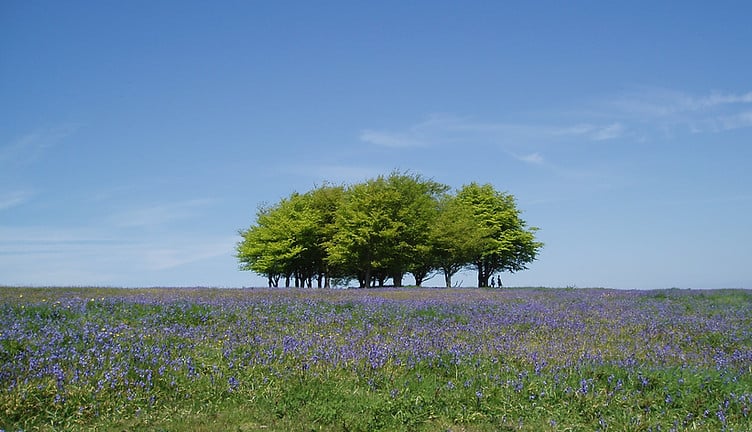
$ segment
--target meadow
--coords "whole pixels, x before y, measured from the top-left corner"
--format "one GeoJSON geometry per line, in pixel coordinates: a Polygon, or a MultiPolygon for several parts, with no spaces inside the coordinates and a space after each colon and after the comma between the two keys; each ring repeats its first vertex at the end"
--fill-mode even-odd
{"type": "Polygon", "coordinates": [[[22,288],[0,287],[0,430],[9,431],[113,430],[194,431],[314,431],[436,431],[752,431],[752,292],[744,290],[686,290],[630,291],[598,289],[363,289],[359,290],[22,288]]]}

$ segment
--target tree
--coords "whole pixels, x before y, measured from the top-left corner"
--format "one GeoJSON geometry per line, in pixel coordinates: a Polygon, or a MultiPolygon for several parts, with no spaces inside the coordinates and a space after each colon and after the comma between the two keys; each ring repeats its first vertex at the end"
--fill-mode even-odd
{"type": "Polygon", "coordinates": [[[393,172],[387,179],[388,184],[397,191],[400,200],[398,203],[397,218],[404,222],[397,256],[392,266],[390,276],[393,280],[395,286],[401,286],[404,273],[408,272],[412,274],[418,287],[435,267],[430,242],[430,228],[438,213],[440,196],[450,188],[446,185],[414,175],[405,173],[393,172]]]}
{"type": "Polygon", "coordinates": [[[288,215],[289,200],[283,200],[275,206],[261,207],[257,210],[256,223],[246,230],[241,230],[239,233],[243,239],[236,248],[241,270],[251,270],[259,274],[266,276],[270,287],[278,285],[280,277],[284,275],[288,279],[293,267],[293,262],[301,250],[301,246],[295,243],[288,215]]]}
{"type": "Polygon", "coordinates": [[[478,275],[478,287],[488,287],[488,280],[494,273],[506,271],[513,272],[526,269],[528,264],[534,260],[543,243],[535,241],[534,234],[539,228],[526,226],[526,222],[520,218],[520,213],[516,206],[514,197],[510,194],[496,191],[491,184],[480,185],[472,183],[460,189],[457,194],[457,199],[471,209],[476,221],[483,229],[483,235],[480,250],[476,251],[472,261],[478,275]]]}
{"type": "Polygon", "coordinates": [[[325,246],[334,232],[333,226],[337,209],[342,198],[343,187],[324,185],[302,195],[295,193],[274,206],[259,209],[256,224],[240,233],[244,240],[237,245],[237,255],[241,263],[241,269],[254,271],[267,276],[270,286],[277,286],[281,276],[285,276],[285,286],[289,286],[292,277],[296,287],[312,286],[312,279],[316,278],[319,286],[328,286],[330,278],[325,246]]]}
{"type": "Polygon", "coordinates": [[[412,274],[415,281],[415,285],[419,287],[422,286],[423,282],[433,276],[432,273],[436,270],[434,255],[434,251],[430,244],[422,244],[416,244],[412,261],[407,269],[408,272],[412,274]]]}
{"type": "Polygon", "coordinates": [[[452,276],[469,264],[474,262],[475,258],[482,254],[485,238],[491,235],[485,227],[475,216],[472,207],[459,200],[456,195],[446,195],[441,199],[438,213],[430,228],[430,235],[431,253],[434,267],[443,272],[446,288],[452,287],[452,276]]]}
{"type": "Polygon", "coordinates": [[[340,277],[344,275],[329,263],[327,247],[336,232],[336,216],[344,198],[345,187],[325,184],[306,194],[309,198],[309,207],[314,227],[312,257],[315,264],[318,279],[317,283],[319,287],[330,287],[332,277],[340,277]]]}
{"type": "Polygon", "coordinates": [[[421,247],[427,245],[430,220],[435,213],[437,196],[449,187],[405,173],[394,172],[387,177],[381,176],[352,186],[348,188],[336,219],[336,231],[328,248],[330,263],[348,270],[358,278],[360,287],[373,286],[376,282],[380,287],[388,277],[392,279],[395,286],[401,286],[404,273],[415,269],[420,256],[421,247]]]}
{"type": "Polygon", "coordinates": [[[387,237],[393,237],[395,231],[387,214],[385,204],[389,201],[383,178],[381,178],[350,186],[347,190],[334,222],[336,228],[332,239],[327,245],[328,263],[340,269],[346,273],[356,275],[361,288],[370,286],[374,271],[378,269],[380,257],[384,253],[382,245],[387,237]]]}
{"type": "Polygon", "coordinates": [[[243,240],[236,245],[241,269],[251,270],[267,277],[270,286],[277,286],[283,276],[288,287],[293,279],[296,287],[312,287],[315,279],[319,287],[328,287],[332,281],[346,281],[357,278],[361,287],[383,286],[389,278],[395,286],[401,286],[404,273],[412,273],[418,286],[433,272],[443,272],[446,285],[451,287],[451,277],[462,268],[471,266],[478,271],[478,286],[487,286],[489,278],[497,272],[522,270],[535,259],[542,243],[535,241],[536,227],[527,227],[525,221],[521,219],[512,195],[496,191],[492,186],[473,183],[464,186],[453,195],[448,193],[448,186],[412,174],[396,172],[345,187],[325,184],[304,194],[294,193],[274,205],[259,208],[255,221],[248,229],[239,231],[243,240]]]}

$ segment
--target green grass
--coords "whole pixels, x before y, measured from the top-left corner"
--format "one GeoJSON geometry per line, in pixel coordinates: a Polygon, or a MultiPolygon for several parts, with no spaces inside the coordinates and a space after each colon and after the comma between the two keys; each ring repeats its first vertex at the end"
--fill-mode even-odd
{"type": "MultiPolygon", "coordinates": [[[[108,430],[183,430],[190,431],[231,430],[316,430],[359,431],[382,430],[407,431],[454,430],[461,431],[522,430],[531,431],[650,430],[662,426],[667,430],[720,430],[723,426],[714,411],[705,413],[707,409],[725,404],[715,395],[730,390],[743,393],[749,382],[729,386],[720,374],[658,370],[637,374],[611,368],[558,371],[568,377],[564,383],[556,383],[554,374],[546,374],[520,377],[518,373],[489,377],[499,369],[490,365],[480,367],[463,367],[453,371],[427,368],[409,372],[396,370],[370,378],[341,372],[325,379],[320,376],[290,377],[266,384],[258,382],[231,397],[219,395],[209,399],[210,389],[195,389],[198,396],[195,400],[176,402],[148,413],[135,414],[124,420],[111,419],[100,424],[100,428],[108,430]],[[498,380],[510,381],[509,385],[499,387],[498,380]],[[587,393],[583,393],[581,380],[586,380],[587,393]],[[617,390],[619,379],[624,387],[617,390]]],[[[739,406],[731,406],[727,411],[731,414],[739,406]]]]}
{"type": "Polygon", "coordinates": [[[209,290],[21,289],[0,289],[0,429],[7,431],[320,431],[749,431],[752,398],[751,332],[752,296],[746,291],[691,292],[670,290],[640,293],[603,290],[381,290],[350,292],[325,291],[209,290]]]}

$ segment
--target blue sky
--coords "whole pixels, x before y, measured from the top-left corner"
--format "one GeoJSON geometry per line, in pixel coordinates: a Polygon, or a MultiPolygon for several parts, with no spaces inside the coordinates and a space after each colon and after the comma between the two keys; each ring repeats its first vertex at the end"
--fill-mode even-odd
{"type": "MultiPolygon", "coordinates": [[[[752,175],[747,167],[752,160],[752,5],[748,2],[567,2],[323,1],[319,2],[191,1],[7,1],[0,5],[0,284],[143,286],[254,286],[265,280],[238,270],[234,252],[238,230],[252,224],[258,204],[275,202],[294,191],[305,191],[323,182],[356,182],[394,169],[409,170],[457,188],[474,180],[514,194],[525,218],[546,245],[529,270],[504,277],[507,285],[633,288],[687,288],[752,287],[752,175]]],[[[470,273],[454,278],[472,286],[475,277],[470,273]]]]}

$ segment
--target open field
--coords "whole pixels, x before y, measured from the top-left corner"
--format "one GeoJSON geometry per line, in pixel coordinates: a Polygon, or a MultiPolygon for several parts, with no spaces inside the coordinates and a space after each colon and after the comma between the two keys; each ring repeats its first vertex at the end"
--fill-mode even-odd
{"type": "Polygon", "coordinates": [[[622,291],[595,289],[385,289],[359,290],[0,288],[0,430],[135,430],[204,431],[307,430],[364,431],[378,430],[527,431],[684,431],[750,431],[752,402],[752,292],[743,290],[694,291],[622,291]]]}

